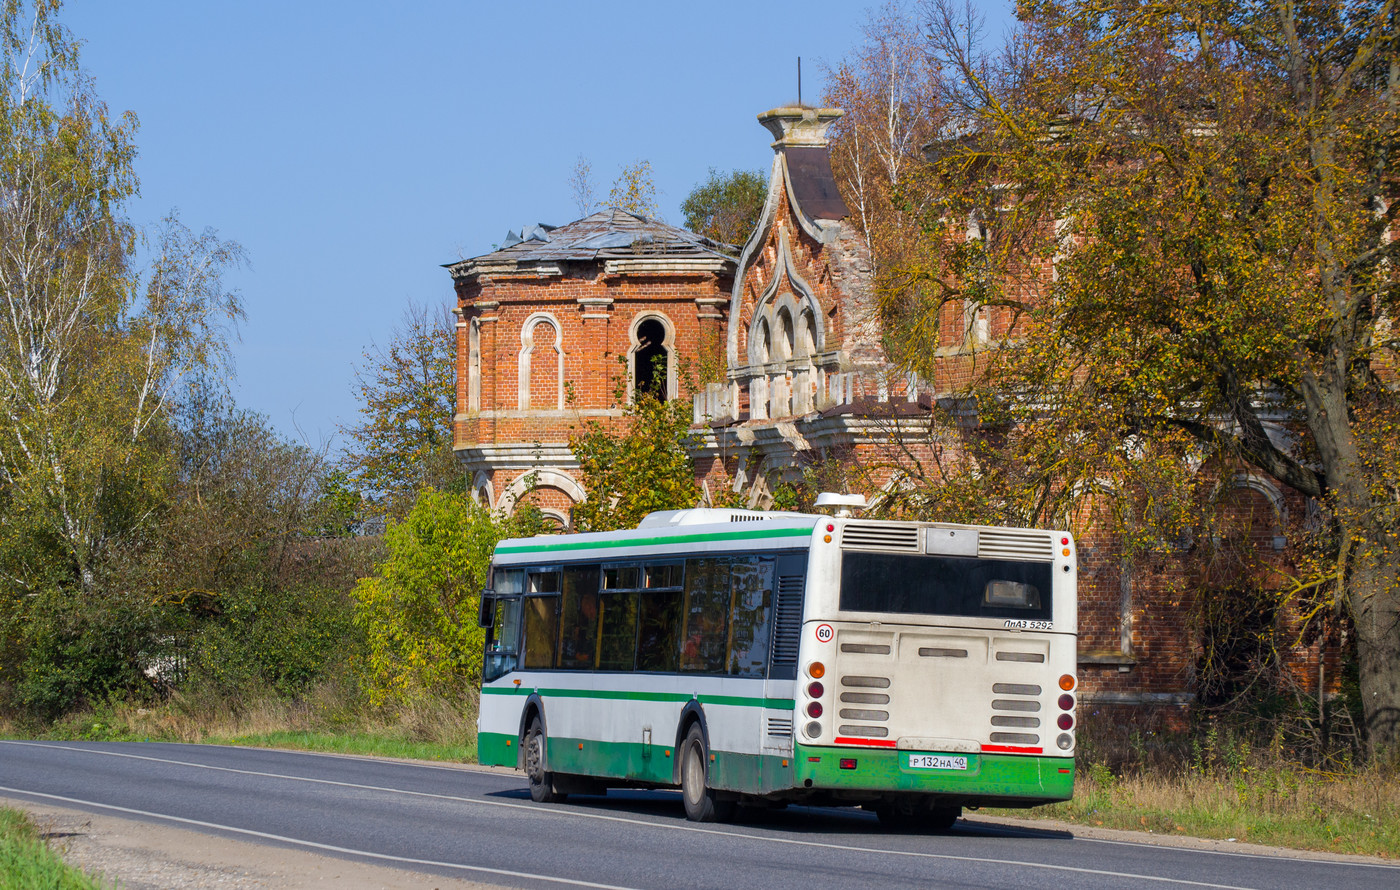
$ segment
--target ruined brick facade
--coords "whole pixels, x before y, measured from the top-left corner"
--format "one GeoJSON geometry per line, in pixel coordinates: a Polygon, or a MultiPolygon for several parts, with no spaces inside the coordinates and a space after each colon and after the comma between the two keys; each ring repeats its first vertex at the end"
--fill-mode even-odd
{"type": "MultiPolygon", "coordinates": [[[[682,363],[712,374],[692,396],[697,433],[696,469],[710,499],[737,497],[748,506],[768,506],[767,482],[829,457],[870,468],[887,466],[896,452],[924,460],[960,443],[929,441],[928,408],[969,381],[975,361],[1012,333],[1010,309],[945,307],[932,381],[901,372],[884,352],[866,244],[847,213],[830,168],[824,132],[840,111],[786,106],[758,117],[775,137],[769,192],[758,226],[737,256],[688,232],[609,210],[560,228],[535,227],[497,252],[450,266],[458,294],[458,408],[454,443],[478,498],[505,508],[527,496],[566,526],[570,507],[584,497],[566,441],[584,420],[618,418],[630,387],[638,385],[638,351],[660,347],[666,355],[665,394],[683,397],[677,372],[682,363]],[[662,323],[663,342],[652,342],[641,327],[648,319],[662,323]]],[[[1128,559],[1085,501],[1075,525],[1078,540],[1081,702],[1096,709],[1150,715],[1153,722],[1180,725],[1196,695],[1200,645],[1195,597],[1207,579],[1174,556],[1128,559]]],[[[1288,530],[1306,508],[1300,497],[1255,474],[1217,468],[1223,501],[1259,565],[1285,568],[1288,530]]],[[[1287,660],[1301,688],[1334,688],[1339,668],[1335,645],[1310,640],[1290,648],[1287,660]]],[[[1053,271],[1047,263],[1017,276],[1028,295],[1050,282],[1053,271]]]]}
{"type": "Polygon", "coordinates": [[[510,236],[498,251],[449,266],[457,293],[457,407],[453,443],[476,498],[507,509],[524,496],[566,527],[571,506],[584,498],[567,440],[588,420],[610,422],[638,382],[672,398],[680,396],[680,361],[717,350],[735,262],[721,247],[689,232],[610,208],[563,227],[536,226],[510,236]]]}

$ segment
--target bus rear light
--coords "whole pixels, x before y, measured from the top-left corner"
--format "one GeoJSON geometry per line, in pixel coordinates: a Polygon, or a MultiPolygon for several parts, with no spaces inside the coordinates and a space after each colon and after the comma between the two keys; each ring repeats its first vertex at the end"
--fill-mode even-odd
{"type": "Polygon", "coordinates": [[[1066,673],[1059,678],[1059,685],[1061,689],[1067,692],[1073,690],[1076,684],[1076,680],[1074,676],[1066,673]]]}
{"type": "Polygon", "coordinates": [[[819,679],[823,677],[825,672],[824,664],[820,662],[814,662],[809,665],[808,670],[809,675],[814,679],[819,679]]]}
{"type": "Polygon", "coordinates": [[[1059,708],[1064,711],[1069,711],[1073,709],[1074,705],[1074,697],[1067,693],[1061,695],[1058,700],[1059,708]]]}
{"type": "Polygon", "coordinates": [[[809,703],[806,709],[808,716],[815,718],[821,717],[823,713],[823,707],[820,702],[813,701],[809,703]]]}
{"type": "Polygon", "coordinates": [[[1072,715],[1067,713],[1062,713],[1058,718],[1057,723],[1058,727],[1063,730],[1068,730],[1074,725],[1074,719],[1072,715]]]}
{"type": "Polygon", "coordinates": [[[839,768],[843,770],[853,770],[857,768],[857,760],[853,758],[841,758],[839,762],[839,768]]]}
{"type": "Polygon", "coordinates": [[[1061,542],[1062,546],[1068,546],[1070,542],[1068,537],[1062,537],[1061,542]]]}
{"type": "Polygon", "coordinates": [[[828,523],[826,526],[826,532],[834,532],[834,524],[828,523]]]}
{"type": "Polygon", "coordinates": [[[1069,548],[1064,548],[1062,551],[1062,555],[1066,557],[1070,556],[1071,552],[1069,548]]]}
{"type": "MultiPolygon", "coordinates": [[[[822,733],[822,727],[819,722],[813,721],[807,724],[805,729],[806,735],[810,738],[815,739],[820,737],[822,733]]],[[[819,758],[815,759],[809,757],[809,761],[815,762],[819,761],[819,758]]]]}
{"type": "Polygon", "coordinates": [[[824,687],[822,683],[814,681],[807,688],[808,695],[812,698],[821,698],[824,693],[824,687]]]}
{"type": "Polygon", "coordinates": [[[1067,732],[1059,735],[1057,739],[1057,746],[1062,750],[1069,750],[1073,745],[1073,738],[1071,734],[1067,732]]]}

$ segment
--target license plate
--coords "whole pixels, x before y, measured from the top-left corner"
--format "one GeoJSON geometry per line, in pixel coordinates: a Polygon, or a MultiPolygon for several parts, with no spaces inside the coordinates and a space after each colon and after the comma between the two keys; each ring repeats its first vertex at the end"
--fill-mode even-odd
{"type": "Polygon", "coordinates": [[[967,770],[967,756],[954,756],[926,754],[909,754],[909,768],[921,769],[967,770]]]}

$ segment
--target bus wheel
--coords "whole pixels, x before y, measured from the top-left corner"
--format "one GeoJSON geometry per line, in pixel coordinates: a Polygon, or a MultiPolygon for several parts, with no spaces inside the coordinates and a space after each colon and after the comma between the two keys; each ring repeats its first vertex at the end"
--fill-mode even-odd
{"type": "Polygon", "coordinates": [[[961,814],[961,806],[952,806],[940,807],[936,806],[929,811],[929,815],[925,823],[929,830],[943,832],[950,830],[961,814]]]}
{"type": "Polygon", "coordinates": [[[553,774],[545,769],[547,738],[538,717],[534,717],[524,738],[525,770],[531,798],[536,802],[545,803],[563,802],[568,795],[555,790],[553,774]]]}
{"type": "Polygon", "coordinates": [[[685,740],[682,751],[681,768],[682,793],[686,815],[689,820],[699,822],[726,822],[733,817],[736,801],[716,799],[716,791],[708,787],[708,755],[701,727],[697,724],[692,726],[685,740]]]}
{"type": "Polygon", "coordinates": [[[904,802],[894,803],[885,803],[876,808],[881,825],[888,830],[902,832],[947,832],[961,814],[961,806],[941,806],[911,805],[904,802]]]}

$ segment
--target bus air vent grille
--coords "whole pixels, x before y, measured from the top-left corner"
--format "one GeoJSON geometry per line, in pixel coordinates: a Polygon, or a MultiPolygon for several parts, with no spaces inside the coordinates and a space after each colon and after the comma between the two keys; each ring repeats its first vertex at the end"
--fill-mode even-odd
{"type": "Polygon", "coordinates": [[[977,557],[985,559],[1021,559],[1049,561],[1054,560],[1054,549],[1052,537],[1044,532],[1001,529],[985,529],[980,531],[977,557]]]}
{"type": "Polygon", "coordinates": [[[791,717],[779,717],[769,716],[767,719],[767,733],[769,736],[782,737],[792,737],[793,721],[791,717]]]}
{"type": "Polygon", "coordinates": [[[845,526],[842,533],[842,547],[849,549],[920,552],[919,526],[900,524],[851,522],[845,526]]]}
{"type": "Polygon", "coordinates": [[[839,725],[838,732],[842,735],[851,737],[870,738],[885,738],[890,734],[887,727],[880,726],[854,725],[839,725]]]}
{"type": "Polygon", "coordinates": [[[1038,744],[1040,740],[1038,735],[1026,733],[998,732],[992,732],[989,737],[990,741],[997,743],[1025,745],[1034,745],[1038,744]]]}
{"type": "Polygon", "coordinates": [[[766,518],[760,514],[736,514],[730,514],[730,522],[742,522],[761,521],[766,518]]]}
{"type": "Polygon", "coordinates": [[[773,665],[793,665],[797,664],[802,622],[804,575],[779,575],[777,585],[774,624],[773,665]]]}

